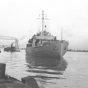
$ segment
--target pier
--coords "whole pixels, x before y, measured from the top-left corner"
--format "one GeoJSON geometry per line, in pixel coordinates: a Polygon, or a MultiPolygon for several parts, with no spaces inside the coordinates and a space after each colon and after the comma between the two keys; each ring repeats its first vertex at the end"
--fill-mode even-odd
{"type": "Polygon", "coordinates": [[[13,77],[6,75],[5,72],[6,64],[2,63],[0,63],[0,88],[39,88],[37,83],[35,79],[32,77],[25,77],[21,79],[23,81],[20,81],[17,79],[13,77]]]}

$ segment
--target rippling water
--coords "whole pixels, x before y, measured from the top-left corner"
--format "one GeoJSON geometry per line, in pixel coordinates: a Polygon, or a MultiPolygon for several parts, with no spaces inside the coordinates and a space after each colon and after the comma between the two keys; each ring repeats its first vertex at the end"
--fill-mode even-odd
{"type": "Polygon", "coordinates": [[[6,74],[7,74],[20,80],[23,77],[30,76],[34,76],[37,81],[38,85],[39,83],[40,88],[88,88],[88,53],[82,52],[67,52],[64,56],[64,60],[63,58],[59,64],[59,61],[57,60],[55,61],[53,66],[53,61],[48,60],[47,62],[45,61],[42,62],[41,60],[34,60],[30,58],[30,60],[27,60],[26,56],[25,55],[25,51],[17,52],[13,53],[7,52],[2,51],[0,54],[0,63],[6,63],[6,74]],[[49,63],[48,64],[48,65],[45,64],[49,63]],[[56,62],[56,66],[55,64],[56,62]]]}

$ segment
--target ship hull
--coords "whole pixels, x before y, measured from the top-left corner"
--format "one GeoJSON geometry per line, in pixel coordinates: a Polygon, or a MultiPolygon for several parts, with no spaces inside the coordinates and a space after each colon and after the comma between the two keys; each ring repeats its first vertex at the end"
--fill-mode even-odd
{"type": "Polygon", "coordinates": [[[26,56],[29,57],[30,55],[30,58],[39,59],[59,59],[66,53],[68,46],[68,42],[66,41],[60,42],[62,41],[57,40],[59,41],[53,41],[44,43],[43,46],[35,47],[26,47],[26,56]]]}

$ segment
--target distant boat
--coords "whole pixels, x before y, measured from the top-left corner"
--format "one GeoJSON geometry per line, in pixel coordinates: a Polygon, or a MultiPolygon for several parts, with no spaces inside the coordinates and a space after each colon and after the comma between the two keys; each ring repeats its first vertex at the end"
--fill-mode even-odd
{"type": "Polygon", "coordinates": [[[63,40],[61,39],[62,40],[57,40],[57,37],[50,34],[50,32],[48,32],[45,30],[44,29],[44,25],[46,27],[44,24],[44,19],[45,21],[44,15],[44,11],[42,11],[42,31],[37,33],[35,34],[37,35],[33,35],[31,39],[29,39],[28,44],[26,46],[26,54],[27,58],[40,59],[47,59],[45,60],[50,59],[56,59],[60,60],[61,56],[62,58],[63,56],[66,52],[68,48],[68,43],[69,45],[68,41],[63,40]]]}
{"type": "Polygon", "coordinates": [[[11,47],[8,47],[4,48],[4,51],[13,52],[20,52],[20,50],[18,48],[17,50],[15,46],[13,46],[13,42],[11,45],[11,47]]]}
{"type": "Polygon", "coordinates": [[[4,51],[11,52],[15,52],[16,51],[15,47],[6,47],[5,49],[4,47],[4,51]]]}

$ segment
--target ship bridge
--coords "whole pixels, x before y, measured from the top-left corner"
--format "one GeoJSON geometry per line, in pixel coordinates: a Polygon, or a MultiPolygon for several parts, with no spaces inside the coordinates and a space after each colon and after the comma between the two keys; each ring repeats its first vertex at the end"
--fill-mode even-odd
{"type": "Polygon", "coordinates": [[[55,38],[55,36],[46,36],[40,35],[42,36],[35,36],[36,39],[45,40],[54,40],[55,38]]]}

